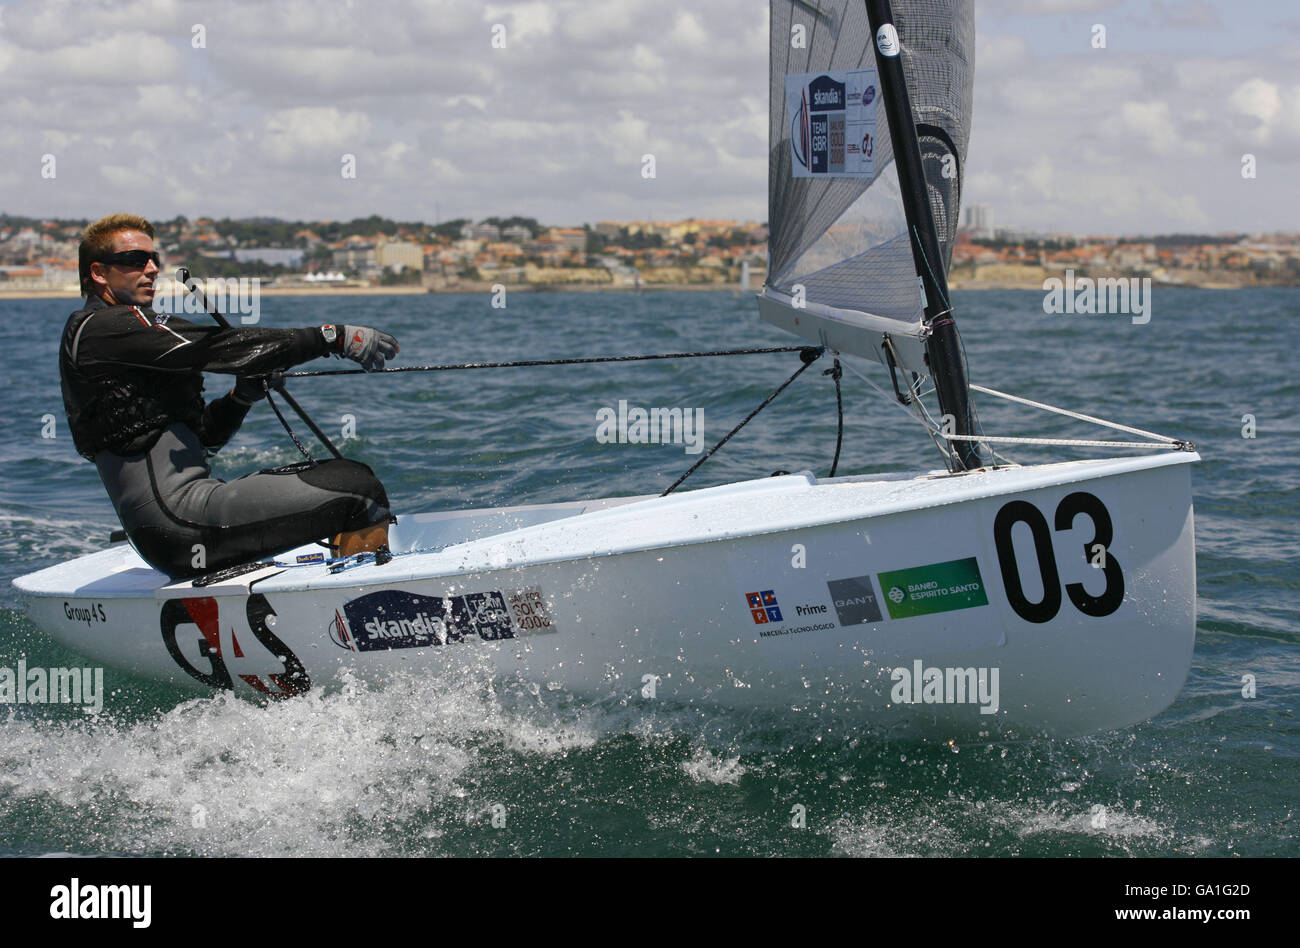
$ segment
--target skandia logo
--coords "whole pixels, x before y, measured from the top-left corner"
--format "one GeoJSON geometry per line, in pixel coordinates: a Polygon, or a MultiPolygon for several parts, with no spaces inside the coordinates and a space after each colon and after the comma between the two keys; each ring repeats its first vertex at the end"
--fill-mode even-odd
{"type": "Polygon", "coordinates": [[[826,75],[821,75],[811,81],[808,87],[811,111],[831,111],[844,109],[846,101],[846,85],[826,75]]]}
{"type": "Polygon", "coordinates": [[[386,590],[363,596],[345,603],[341,612],[337,611],[329,629],[331,640],[340,647],[357,652],[438,646],[463,640],[468,635],[477,635],[486,641],[514,637],[514,631],[503,597],[497,592],[472,594],[461,596],[436,597],[394,590],[386,590]]]}
{"type": "Polygon", "coordinates": [[[541,634],[556,631],[546,599],[537,587],[506,591],[492,591],[453,596],[432,596],[396,590],[379,591],[345,602],[328,627],[329,639],[342,648],[356,652],[411,648],[436,647],[474,637],[487,641],[514,638],[520,635],[541,634]]]}
{"type": "MultiPolygon", "coordinates": [[[[394,641],[415,638],[442,644],[449,639],[449,625],[442,616],[434,616],[420,611],[413,616],[390,619],[372,618],[364,622],[362,627],[365,634],[376,640],[389,640],[394,641]]],[[[457,629],[451,632],[458,638],[457,629]]]]}

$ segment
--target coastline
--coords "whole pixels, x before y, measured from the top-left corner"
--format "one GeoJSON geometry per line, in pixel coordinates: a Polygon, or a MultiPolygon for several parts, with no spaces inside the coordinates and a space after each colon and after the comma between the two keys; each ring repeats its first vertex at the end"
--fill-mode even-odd
{"type": "MultiPolygon", "coordinates": [[[[359,286],[313,287],[261,287],[260,294],[267,296],[361,296],[384,295],[463,294],[492,293],[494,284],[477,283],[441,288],[406,285],[363,287],[359,286]]],[[[732,284],[655,284],[638,287],[591,284],[505,284],[506,292],[552,293],[725,292],[736,294],[759,294],[762,285],[743,290],[732,284]]],[[[1295,283],[1235,283],[1212,281],[1192,283],[1153,281],[1153,285],[1162,289],[1173,288],[1220,290],[1297,287],[1295,283]]],[[[954,280],[949,283],[950,290],[961,291],[1020,290],[1043,292],[1042,284],[1016,281],[972,281],[954,280]]],[[[79,292],[63,289],[0,288],[0,300],[41,299],[59,299],[78,300],[82,298],[79,292]]]]}

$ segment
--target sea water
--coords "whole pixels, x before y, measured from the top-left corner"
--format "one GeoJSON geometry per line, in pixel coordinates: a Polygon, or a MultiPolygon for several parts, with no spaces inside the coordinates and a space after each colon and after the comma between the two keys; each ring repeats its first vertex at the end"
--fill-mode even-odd
{"type": "MultiPolygon", "coordinates": [[[[487,668],[396,680],[380,690],[346,681],[343,690],[265,706],[223,695],[201,697],[105,668],[101,713],[69,705],[0,704],[0,854],[441,855],[1298,855],[1294,788],[1300,776],[1300,574],[1296,567],[1298,395],[1289,331],[1300,323],[1300,289],[1212,291],[1155,288],[1150,323],[1097,315],[1045,315],[1040,292],[958,292],[954,298],[974,382],[1194,441],[1205,459],[1191,471],[1197,526],[1198,635],[1190,678],[1175,704],[1149,723],[1084,739],[950,745],[881,741],[792,714],[742,715],[613,701],[592,705],[526,681],[493,679],[487,668]]],[[[703,412],[703,443],[713,444],[799,366],[794,353],[713,359],[297,380],[290,389],[322,426],[382,476],[398,513],[660,492],[699,457],[680,443],[599,439],[600,411],[627,405],[703,412]]],[[[283,328],[333,322],[380,326],[400,338],[398,365],[555,358],[784,345],[792,340],[758,321],[752,299],[727,293],[517,294],[495,309],[488,295],[262,297],[261,325],[283,328]]],[[[65,422],[57,374],[57,339],[74,300],[2,301],[0,331],[0,667],[82,668],[93,663],[46,640],[23,615],[10,579],[104,546],[116,520],[93,466],[76,456],[65,422]]],[[[819,363],[687,481],[684,490],[802,468],[826,475],[835,443],[835,389],[819,363]]],[[[847,374],[842,473],[938,468],[940,458],[919,427],[847,374]]],[[[296,461],[299,454],[263,404],[214,463],[220,477],[296,461]]],[[[1105,432],[979,396],[979,411],[987,433],[1096,438],[1105,432]]],[[[1091,454],[1007,448],[1001,452],[1024,463],[1091,454]]]]}

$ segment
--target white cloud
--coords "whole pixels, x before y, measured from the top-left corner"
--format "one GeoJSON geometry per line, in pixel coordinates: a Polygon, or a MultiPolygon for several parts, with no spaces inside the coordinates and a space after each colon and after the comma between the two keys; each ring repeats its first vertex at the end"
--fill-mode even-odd
{"type": "Polygon", "coordinates": [[[1063,14],[1084,13],[1090,14],[1100,12],[1115,7],[1121,0],[985,0],[980,7],[981,12],[987,12],[996,16],[1010,15],[1055,16],[1063,14]]]}
{"type": "Polygon", "coordinates": [[[1024,172],[1024,179],[1039,195],[1048,196],[1053,195],[1055,177],[1051,161],[1046,156],[1038,155],[1024,172]]]}
{"type": "Polygon", "coordinates": [[[1126,127],[1130,133],[1146,140],[1148,146],[1155,155],[1167,156],[1179,149],[1198,145],[1184,139],[1174,127],[1168,105],[1163,102],[1124,102],[1121,107],[1121,116],[1126,127]]]}
{"type": "MultiPolygon", "coordinates": [[[[553,4],[535,2],[505,7],[489,6],[484,9],[483,18],[485,23],[495,25],[499,23],[506,26],[506,50],[512,42],[535,43],[552,35],[561,16],[553,4]]],[[[482,41],[485,46],[490,46],[491,31],[483,30],[482,41]]]]}
{"type": "Polygon", "coordinates": [[[114,187],[127,192],[142,191],[148,188],[152,180],[151,173],[134,166],[106,165],[100,168],[100,173],[107,182],[114,187]]]}
{"type": "Polygon", "coordinates": [[[43,0],[38,3],[16,3],[7,8],[9,16],[3,21],[6,32],[16,43],[33,48],[58,48],[77,38],[118,33],[124,29],[163,33],[175,29],[181,22],[179,5],[173,0],[117,0],[113,2],[86,2],[82,0],[43,0]]]}
{"type": "Polygon", "coordinates": [[[687,50],[700,50],[710,45],[711,38],[698,18],[692,11],[679,11],[674,20],[673,29],[669,35],[672,42],[678,44],[687,50]]]}
{"type": "Polygon", "coordinates": [[[330,160],[338,162],[342,153],[354,153],[363,149],[367,142],[371,124],[368,116],[359,112],[343,112],[331,107],[307,107],[280,111],[269,116],[264,123],[264,135],[261,140],[262,152],[274,161],[285,163],[300,159],[317,157],[325,153],[330,160]]]}
{"type": "MultiPolygon", "coordinates": [[[[598,4],[580,0],[468,3],[463,0],[387,0],[382,4],[336,0],[116,0],[19,0],[5,7],[0,42],[0,161],[10,213],[82,215],[127,204],[155,214],[281,214],[308,219],[379,213],[397,217],[468,216],[521,213],[559,224],[637,215],[766,217],[767,6],[750,0],[627,0],[598,4]],[[58,152],[57,187],[33,187],[31,155],[58,152]],[[340,182],[339,158],[357,154],[358,179],[340,182]],[[649,151],[658,158],[657,179],[640,178],[640,157],[649,151]],[[491,49],[490,26],[507,24],[507,49],[491,49]],[[206,27],[207,49],[190,48],[190,26],[206,27]]],[[[965,196],[992,204],[999,223],[1041,229],[1165,231],[1201,220],[1214,229],[1292,226],[1294,175],[1300,156],[1300,55],[1260,25],[1258,51],[1126,50],[1115,28],[1143,24],[1123,6],[1096,0],[1007,0],[979,3],[974,125],[965,196]],[[1103,10],[1113,46],[1102,55],[1073,40],[1103,10]],[[1242,190],[1237,170],[1242,151],[1258,154],[1261,177],[1242,190]]]]}
{"type": "Polygon", "coordinates": [[[480,112],[486,112],[488,108],[488,103],[485,97],[476,95],[463,94],[450,96],[445,101],[445,105],[450,109],[456,109],[466,104],[480,112]]]}
{"type": "Polygon", "coordinates": [[[1229,101],[1241,113],[1258,119],[1266,125],[1272,122],[1281,109],[1281,98],[1277,84],[1258,78],[1253,78],[1238,86],[1231,95],[1229,101]]]}
{"type": "Polygon", "coordinates": [[[1155,0],[1151,8],[1152,20],[1156,26],[1174,28],[1213,28],[1222,26],[1222,22],[1216,9],[1204,0],[1179,0],[1170,4],[1162,0],[1155,0]]]}
{"type": "Polygon", "coordinates": [[[95,37],[73,45],[62,45],[70,39],[79,39],[80,33],[69,36],[65,22],[61,41],[44,48],[8,46],[5,53],[6,67],[0,78],[0,91],[16,90],[39,78],[42,88],[57,89],[88,85],[123,87],[176,79],[180,76],[182,63],[178,49],[165,38],[140,31],[124,32],[95,37]]]}
{"type": "Polygon", "coordinates": [[[619,2],[591,3],[560,17],[559,30],[564,39],[580,44],[602,45],[609,44],[613,40],[624,41],[637,36],[638,26],[655,6],[654,0],[619,0],[619,2]]]}

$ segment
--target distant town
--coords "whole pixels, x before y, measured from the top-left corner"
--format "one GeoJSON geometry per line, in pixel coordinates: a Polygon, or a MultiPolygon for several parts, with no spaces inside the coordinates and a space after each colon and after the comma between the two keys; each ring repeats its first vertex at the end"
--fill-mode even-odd
{"type": "MultiPolygon", "coordinates": [[[[264,289],[276,292],[477,292],[499,285],[527,289],[755,288],[764,283],[767,249],[767,224],[721,219],[670,221],[604,221],[572,227],[543,226],[530,217],[459,219],[436,224],[398,222],[376,216],[344,222],[289,222],[276,219],[175,219],[153,222],[166,269],[186,265],[199,277],[257,277],[264,289]]],[[[994,226],[990,206],[976,203],[969,208],[953,249],[950,282],[954,288],[1043,288],[1043,280],[1072,271],[1078,276],[1149,276],[1155,284],[1212,287],[1300,285],[1300,234],[1165,235],[1140,237],[1037,234],[994,226]]],[[[76,248],[88,220],[53,220],[0,215],[0,296],[79,295],[76,248]]]]}
{"type": "Polygon", "coordinates": [[[1071,271],[1078,277],[1148,277],[1154,285],[1230,288],[1254,286],[1300,286],[1300,233],[1218,234],[1172,234],[1148,236],[1084,236],[1065,233],[1034,234],[1013,228],[994,228],[992,209],[987,204],[971,204],[954,245],[949,281],[954,288],[1043,288],[1044,281],[1071,271]]]}

